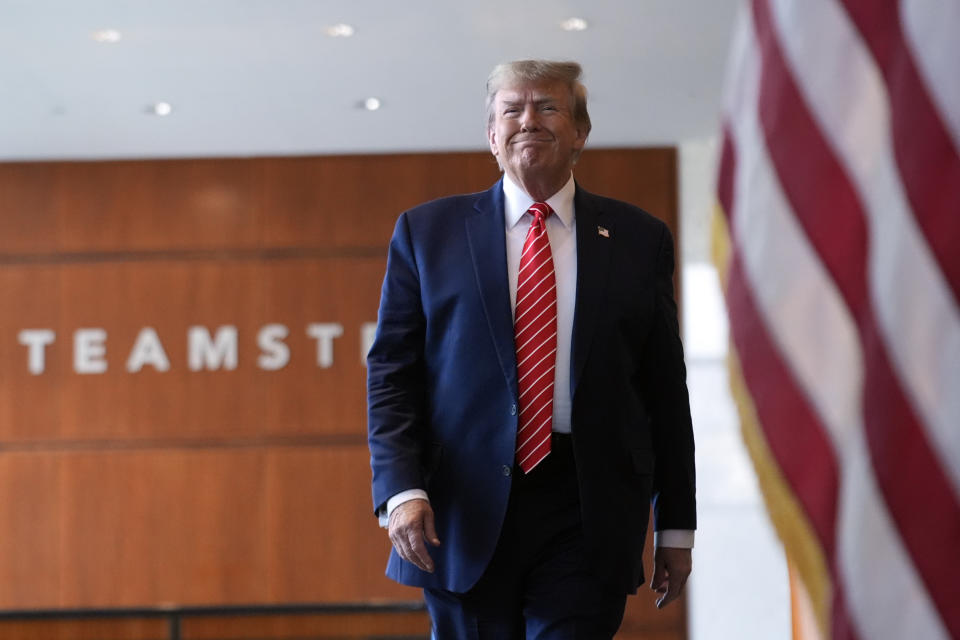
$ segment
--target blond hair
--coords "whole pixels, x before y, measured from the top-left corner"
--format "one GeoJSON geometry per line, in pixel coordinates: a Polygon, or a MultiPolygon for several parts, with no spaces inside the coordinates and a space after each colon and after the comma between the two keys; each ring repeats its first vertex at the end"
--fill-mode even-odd
{"type": "Polygon", "coordinates": [[[587,90],[580,80],[582,69],[578,63],[570,61],[520,60],[497,65],[488,76],[486,106],[488,128],[492,125],[494,118],[494,103],[497,92],[505,86],[513,84],[536,84],[550,82],[560,82],[568,87],[572,99],[571,110],[575,124],[588,135],[591,129],[591,123],[587,108],[587,90]]]}

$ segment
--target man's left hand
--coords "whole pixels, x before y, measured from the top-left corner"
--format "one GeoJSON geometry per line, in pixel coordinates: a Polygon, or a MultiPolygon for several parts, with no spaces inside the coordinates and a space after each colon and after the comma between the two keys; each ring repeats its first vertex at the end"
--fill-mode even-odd
{"type": "Polygon", "coordinates": [[[692,568],[692,556],[691,549],[685,548],[661,547],[655,549],[654,556],[655,569],[650,588],[662,595],[657,599],[656,606],[661,609],[681,595],[692,568]]]}

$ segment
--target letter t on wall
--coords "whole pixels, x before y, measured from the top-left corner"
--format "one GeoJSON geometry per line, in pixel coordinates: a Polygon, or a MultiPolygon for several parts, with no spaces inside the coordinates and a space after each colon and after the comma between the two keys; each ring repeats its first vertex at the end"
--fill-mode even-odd
{"type": "Polygon", "coordinates": [[[52,344],[55,340],[55,332],[49,329],[24,329],[18,333],[18,341],[20,344],[28,347],[28,371],[33,375],[39,375],[43,373],[45,369],[45,346],[52,344]]]}
{"type": "Polygon", "coordinates": [[[307,326],[307,335],[318,340],[317,351],[317,363],[320,368],[328,368],[332,366],[333,362],[333,339],[343,336],[343,325],[336,323],[314,323],[307,326]]]}

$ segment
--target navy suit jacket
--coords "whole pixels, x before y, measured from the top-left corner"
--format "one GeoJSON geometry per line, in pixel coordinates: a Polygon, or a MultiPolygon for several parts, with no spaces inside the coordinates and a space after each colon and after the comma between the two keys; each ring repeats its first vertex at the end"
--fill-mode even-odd
{"type": "MultiPolygon", "coordinates": [[[[501,530],[510,491],[517,425],[517,378],[506,260],[503,186],[500,181],[487,191],[432,201],[401,214],[391,240],[375,339],[368,356],[368,418],[375,511],[399,491],[421,487],[428,492],[442,546],[430,549],[436,572],[425,573],[391,553],[386,575],[403,584],[465,592],[477,581],[491,558],[501,530]]],[[[642,554],[651,500],[657,530],[696,528],[692,429],[672,282],[674,256],[672,236],[664,223],[632,205],[588,193],[577,186],[575,198],[577,277],[571,360],[572,433],[586,550],[593,567],[607,585],[631,593],[643,582],[642,554]]]]}

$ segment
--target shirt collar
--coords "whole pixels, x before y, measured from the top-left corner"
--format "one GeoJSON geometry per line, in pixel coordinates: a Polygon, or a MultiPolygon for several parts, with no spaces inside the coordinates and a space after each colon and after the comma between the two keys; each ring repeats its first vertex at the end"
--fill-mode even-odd
{"type": "MultiPolygon", "coordinates": [[[[508,229],[512,228],[517,225],[523,216],[535,201],[520,187],[504,173],[503,180],[503,190],[505,198],[505,222],[508,229]]],[[[571,173],[569,179],[559,191],[546,200],[546,202],[566,228],[571,229],[574,218],[574,208],[573,203],[575,191],[575,182],[571,173]]]]}

